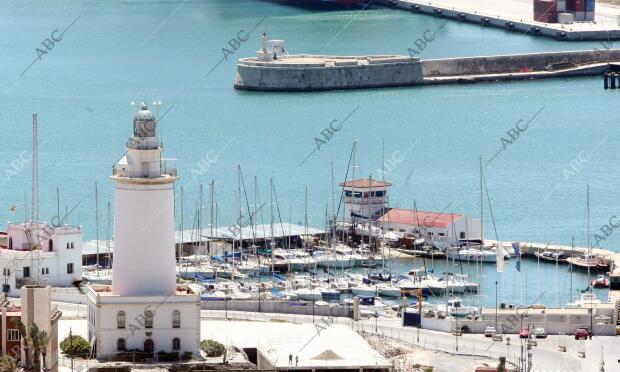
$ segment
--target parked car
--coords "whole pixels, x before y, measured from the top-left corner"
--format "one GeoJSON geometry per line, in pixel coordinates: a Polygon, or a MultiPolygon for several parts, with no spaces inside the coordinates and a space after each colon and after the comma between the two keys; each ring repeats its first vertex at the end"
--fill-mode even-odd
{"type": "Polygon", "coordinates": [[[546,338],[547,336],[547,334],[545,328],[539,327],[534,329],[534,336],[537,338],[546,338]]]}
{"type": "Polygon", "coordinates": [[[524,328],[520,330],[519,335],[520,338],[529,338],[530,334],[529,328],[524,328]]]}
{"type": "Polygon", "coordinates": [[[484,333],[485,337],[491,337],[496,334],[497,334],[497,331],[495,327],[496,326],[490,325],[485,328],[484,333]]]}
{"type": "Polygon", "coordinates": [[[471,330],[469,326],[466,325],[461,327],[461,332],[464,334],[470,334],[471,332],[471,330]]]}
{"type": "Polygon", "coordinates": [[[575,332],[575,339],[578,340],[591,338],[591,332],[587,329],[589,328],[578,328],[575,332]]]}

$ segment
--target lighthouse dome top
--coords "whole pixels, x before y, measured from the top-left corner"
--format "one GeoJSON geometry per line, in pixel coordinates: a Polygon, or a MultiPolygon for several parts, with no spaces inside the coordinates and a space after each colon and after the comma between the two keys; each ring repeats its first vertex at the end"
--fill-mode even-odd
{"type": "Polygon", "coordinates": [[[154,114],[147,107],[146,103],[142,102],[140,109],[135,113],[133,118],[134,134],[135,137],[156,137],[156,118],[154,114]]]}

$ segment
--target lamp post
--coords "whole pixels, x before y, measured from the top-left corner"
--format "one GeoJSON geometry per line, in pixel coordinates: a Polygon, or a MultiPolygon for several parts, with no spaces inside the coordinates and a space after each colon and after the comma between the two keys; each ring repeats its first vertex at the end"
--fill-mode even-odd
{"type": "Polygon", "coordinates": [[[496,331],[498,328],[498,283],[496,279],[495,284],[495,295],[496,293],[495,300],[496,300],[495,307],[495,325],[496,331]]]}

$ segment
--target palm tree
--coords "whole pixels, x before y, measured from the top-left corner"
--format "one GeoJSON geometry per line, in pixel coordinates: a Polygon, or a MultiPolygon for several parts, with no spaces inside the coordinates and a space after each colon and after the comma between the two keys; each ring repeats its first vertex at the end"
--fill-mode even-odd
{"type": "Polygon", "coordinates": [[[1,357],[0,358],[0,372],[16,372],[20,370],[21,369],[18,361],[14,358],[7,354],[1,357]]]}
{"type": "Polygon", "coordinates": [[[17,317],[14,321],[16,327],[21,335],[22,344],[24,349],[24,353],[26,360],[25,364],[27,369],[30,368],[31,363],[30,360],[30,349],[32,344],[32,340],[29,336],[28,331],[22,321],[17,317]]]}
{"type": "Polygon", "coordinates": [[[40,331],[36,323],[32,323],[28,328],[29,336],[31,340],[33,352],[34,367],[36,372],[40,372],[41,369],[40,366],[41,351],[39,339],[40,335],[40,331]]]}
{"type": "Polygon", "coordinates": [[[44,372],[47,370],[46,365],[46,358],[47,350],[51,340],[51,336],[44,330],[40,331],[38,336],[37,341],[42,357],[43,369],[44,372]]]}

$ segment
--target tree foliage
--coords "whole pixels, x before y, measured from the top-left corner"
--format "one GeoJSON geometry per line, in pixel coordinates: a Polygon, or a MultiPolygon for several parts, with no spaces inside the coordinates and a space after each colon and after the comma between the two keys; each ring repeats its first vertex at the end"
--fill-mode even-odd
{"type": "Polygon", "coordinates": [[[74,357],[84,357],[88,355],[90,350],[90,344],[82,337],[78,335],[73,335],[65,338],[60,344],[60,348],[64,354],[74,357]]]}
{"type": "Polygon", "coordinates": [[[204,351],[207,357],[216,357],[221,356],[223,355],[225,350],[225,346],[222,344],[214,340],[203,340],[200,345],[202,350],[204,351]]]}

